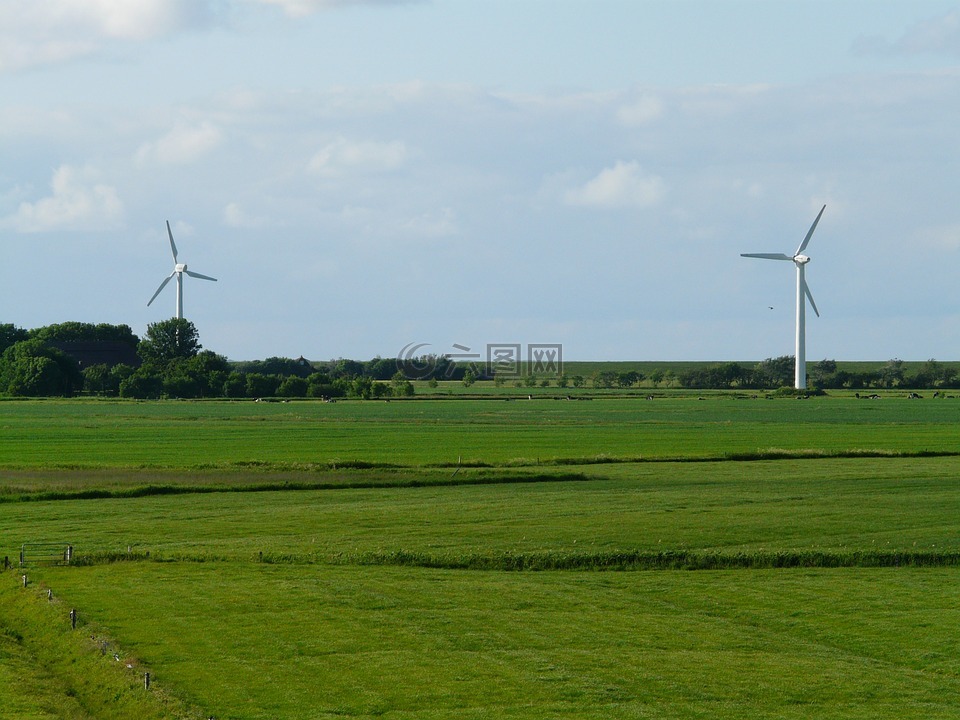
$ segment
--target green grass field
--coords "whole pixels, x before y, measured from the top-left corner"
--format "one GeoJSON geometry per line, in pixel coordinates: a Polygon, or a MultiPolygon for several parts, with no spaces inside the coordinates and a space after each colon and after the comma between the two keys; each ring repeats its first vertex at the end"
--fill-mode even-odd
{"type": "Polygon", "coordinates": [[[0,553],[16,561],[22,542],[57,540],[74,544],[76,566],[11,568],[0,586],[0,717],[435,718],[808,718],[952,718],[960,714],[960,498],[957,400],[913,401],[892,394],[877,402],[836,396],[799,401],[680,395],[647,400],[637,398],[301,403],[32,401],[0,402],[0,553]],[[79,626],[71,631],[67,613],[78,608],[79,626]]]}

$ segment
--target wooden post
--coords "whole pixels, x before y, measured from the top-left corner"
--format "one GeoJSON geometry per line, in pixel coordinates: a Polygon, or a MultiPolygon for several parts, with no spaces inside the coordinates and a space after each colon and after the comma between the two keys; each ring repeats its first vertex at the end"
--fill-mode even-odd
{"type": "Polygon", "coordinates": [[[48,601],[52,601],[53,597],[52,596],[52,589],[48,589],[47,598],[48,596],[48,601]]]}
{"type": "Polygon", "coordinates": [[[77,618],[77,614],[75,609],[71,609],[70,613],[70,617],[72,629],[76,629],[77,618]]]}
{"type": "Polygon", "coordinates": [[[66,549],[66,553],[65,558],[68,565],[72,561],[73,549],[72,545],[68,545],[66,549]]]}
{"type": "Polygon", "coordinates": [[[23,575],[22,576],[22,580],[23,586],[25,589],[28,585],[28,579],[26,574],[25,574],[23,575]]]}
{"type": "Polygon", "coordinates": [[[144,676],[144,684],[145,690],[149,690],[150,686],[150,674],[148,671],[144,676]]]}

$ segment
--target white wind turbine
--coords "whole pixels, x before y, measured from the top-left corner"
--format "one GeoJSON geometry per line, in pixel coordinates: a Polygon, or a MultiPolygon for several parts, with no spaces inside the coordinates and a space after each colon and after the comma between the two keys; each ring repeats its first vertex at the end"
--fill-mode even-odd
{"type": "Polygon", "coordinates": [[[811,226],[804,239],[793,256],[780,253],[745,253],[740,256],[777,260],[792,261],[797,269],[796,316],[795,388],[800,389],[806,388],[805,350],[805,300],[808,299],[815,313],[819,318],[819,313],[808,286],[805,280],[805,265],[810,261],[809,257],[803,254],[825,209],[824,205],[811,226]]]}
{"type": "Polygon", "coordinates": [[[183,273],[195,278],[217,282],[216,278],[210,277],[187,269],[186,263],[179,263],[177,257],[178,253],[170,227],[169,221],[166,221],[166,225],[173,258],[175,265],[173,271],[162,282],[147,304],[148,307],[160,293],[171,279],[176,275],[177,283],[176,310],[176,319],[183,319],[182,295],[183,273]]]}

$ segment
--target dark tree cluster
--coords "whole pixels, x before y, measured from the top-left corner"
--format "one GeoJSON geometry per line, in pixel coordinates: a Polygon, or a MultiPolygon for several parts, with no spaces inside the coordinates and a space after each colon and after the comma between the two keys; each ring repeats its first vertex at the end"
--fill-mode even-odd
{"type": "MultiPolygon", "coordinates": [[[[955,388],[960,387],[960,377],[956,369],[932,359],[927,361],[912,375],[907,372],[904,362],[898,359],[893,359],[874,369],[858,370],[840,370],[836,361],[827,359],[808,365],[808,384],[815,389],[920,389],[955,388]]],[[[746,368],[736,363],[728,363],[688,370],[679,374],[677,380],[682,387],[694,389],[723,389],[732,388],[755,389],[772,389],[793,386],[795,362],[793,355],[767,359],[751,368],[746,368]]]]}
{"type": "Polygon", "coordinates": [[[17,396],[71,396],[84,390],[85,378],[81,363],[64,348],[77,347],[82,345],[108,347],[115,352],[119,346],[123,357],[134,357],[139,340],[127,325],[92,324],[69,322],[30,330],[19,328],[11,324],[0,324],[0,393],[17,396]]]}
{"type": "MultiPolygon", "coordinates": [[[[48,396],[68,397],[80,394],[146,399],[161,398],[329,398],[348,396],[364,398],[403,397],[414,394],[414,387],[395,359],[375,359],[366,363],[342,359],[316,365],[306,360],[274,357],[261,361],[230,363],[225,357],[202,348],[196,327],[188,320],[175,318],[150,324],[143,339],[136,337],[128,326],[98,325],[71,322],[27,331],[10,324],[0,324],[0,395],[35,397],[48,396]],[[118,347],[127,349],[127,353],[116,353],[118,347]],[[128,362],[115,361],[122,355],[128,362]],[[88,360],[105,358],[103,362],[88,360]]],[[[441,360],[434,366],[444,373],[448,366],[441,360]]]]}

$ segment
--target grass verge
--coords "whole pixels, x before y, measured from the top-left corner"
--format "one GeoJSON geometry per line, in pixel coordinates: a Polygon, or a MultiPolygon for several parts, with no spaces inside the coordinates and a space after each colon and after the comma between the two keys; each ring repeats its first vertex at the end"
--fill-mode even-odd
{"type": "Polygon", "coordinates": [[[24,589],[20,573],[0,572],[0,680],[6,675],[6,682],[0,684],[0,716],[19,719],[36,718],[127,720],[132,717],[141,720],[192,720],[202,717],[153,682],[147,691],[143,674],[150,671],[135,659],[120,655],[119,648],[99,632],[96,626],[80,620],[75,630],[72,626],[69,608],[57,598],[49,599],[42,584],[31,583],[24,589]]]}

